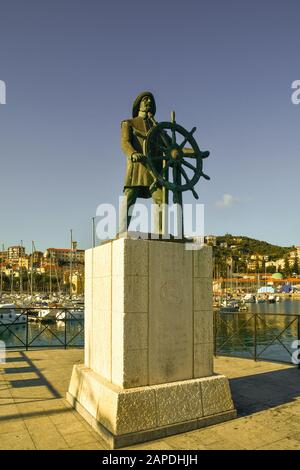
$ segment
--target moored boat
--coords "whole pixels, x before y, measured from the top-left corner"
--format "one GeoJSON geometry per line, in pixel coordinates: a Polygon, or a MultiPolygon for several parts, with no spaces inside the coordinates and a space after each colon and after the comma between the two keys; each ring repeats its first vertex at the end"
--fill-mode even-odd
{"type": "Polygon", "coordinates": [[[84,310],[80,310],[72,309],[64,310],[62,309],[56,313],[56,320],[64,321],[67,320],[71,320],[69,321],[75,320],[73,321],[83,320],[84,318],[84,310]]]}
{"type": "Polygon", "coordinates": [[[15,304],[0,304],[0,326],[2,325],[17,324],[26,323],[26,315],[24,314],[19,310],[17,308],[15,304]]]}

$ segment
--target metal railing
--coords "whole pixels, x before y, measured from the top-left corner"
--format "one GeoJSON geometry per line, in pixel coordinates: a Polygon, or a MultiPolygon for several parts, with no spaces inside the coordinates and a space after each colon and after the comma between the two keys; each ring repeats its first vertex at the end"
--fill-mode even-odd
{"type": "Polygon", "coordinates": [[[2,313],[0,310],[0,341],[3,341],[6,349],[25,349],[27,350],[35,348],[53,348],[84,347],[84,310],[78,308],[42,307],[29,307],[27,308],[16,308],[14,313],[2,313]]]}
{"type": "MultiPolygon", "coordinates": [[[[214,311],[214,355],[218,355],[251,358],[255,360],[269,360],[277,362],[292,363],[292,358],[300,349],[300,314],[236,312],[226,312],[214,311]],[[292,344],[297,341],[298,349],[292,344]]],[[[8,314],[0,315],[0,341],[4,341],[6,349],[65,348],[84,347],[84,310],[76,308],[76,314],[73,308],[48,307],[42,308],[17,308],[15,317],[9,322],[8,314]],[[40,315],[45,311],[49,313],[45,316],[40,315]]]]}
{"type": "Polygon", "coordinates": [[[261,360],[270,360],[276,362],[295,364],[291,358],[299,359],[300,341],[300,314],[270,313],[254,313],[241,311],[227,312],[214,311],[214,353],[216,357],[218,355],[251,358],[256,361],[261,360]]]}

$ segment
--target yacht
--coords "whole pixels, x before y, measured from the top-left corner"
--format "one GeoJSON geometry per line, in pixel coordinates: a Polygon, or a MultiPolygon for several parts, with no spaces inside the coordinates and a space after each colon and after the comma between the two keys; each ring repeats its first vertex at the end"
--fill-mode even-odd
{"type": "Polygon", "coordinates": [[[220,312],[224,313],[229,312],[229,313],[232,312],[239,311],[240,307],[238,302],[232,300],[228,301],[229,300],[224,300],[221,304],[220,308],[220,312]]]}
{"type": "Polygon", "coordinates": [[[65,321],[66,320],[73,320],[75,321],[84,319],[84,310],[74,309],[69,309],[66,311],[67,310],[62,310],[56,313],[56,319],[59,320],[65,321]]]}
{"type": "Polygon", "coordinates": [[[41,301],[43,302],[36,302],[36,303],[30,310],[30,318],[33,319],[43,322],[54,322],[56,319],[56,314],[60,311],[56,308],[57,307],[52,305],[47,302],[41,301]]]}
{"type": "Polygon", "coordinates": [[[254,294],[251,294],[249,293],[244,296],[243,301],[246,303],[254,303],[256,302],[256,298],[254,294]]]}
{"type": "Polygon", "coordinates": [[[17,308],[16,305],[11,303],[12,304],[0,304],[0,326],[2,325],[17,324],[26,323],[26,315],[21,313],[17,308]]]}

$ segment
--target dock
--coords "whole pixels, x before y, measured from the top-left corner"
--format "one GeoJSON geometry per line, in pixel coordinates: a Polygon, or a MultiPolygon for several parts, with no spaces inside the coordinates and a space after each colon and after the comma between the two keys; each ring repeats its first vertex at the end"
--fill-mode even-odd
{"type": "MultiPolygon", "coordinates": [[[[73,364],[83,363],[83,349],[55,349],[30,351],[8,351],[5,363],[0,364],[0,449],[45,449],[83,449],[104,450],[105,446],[101,439],[65,400],[65,395],[68,388],[73,364]]],[[[237,419],[207,428],[133,446],[127,449],[179,450],[258,449],[300,449],[300,370],[294,366],[229,357],[217,357],[214,363],[215,372],[227,375],[230,381],[233,398],[238,414],[237,419]]]]}

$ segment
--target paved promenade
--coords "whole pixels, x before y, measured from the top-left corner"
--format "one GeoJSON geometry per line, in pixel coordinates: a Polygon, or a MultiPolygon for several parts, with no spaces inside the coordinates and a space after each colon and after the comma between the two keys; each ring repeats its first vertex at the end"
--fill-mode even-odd
{"type": "MultiPolygon", "coordinates": [[[[37,350],[28,352],[9,352],[6,364],[0,364],[0,449],[91,449],[100,450],[105,448],[100,438],[70,406],[64,398],[69,382],[73,364],[83,363],[83,350],[37,350]]],[[[241,359],[220,357],[215,360],[215,371],[229,376],[234,401],[238,412],[238,419],[211,427],[131,447],[131,449],[167,449],[171,450],[188,449],[210,450],[227,449],[300,449],[300,370],[294,367],[278,364],[241,359]]]]}

